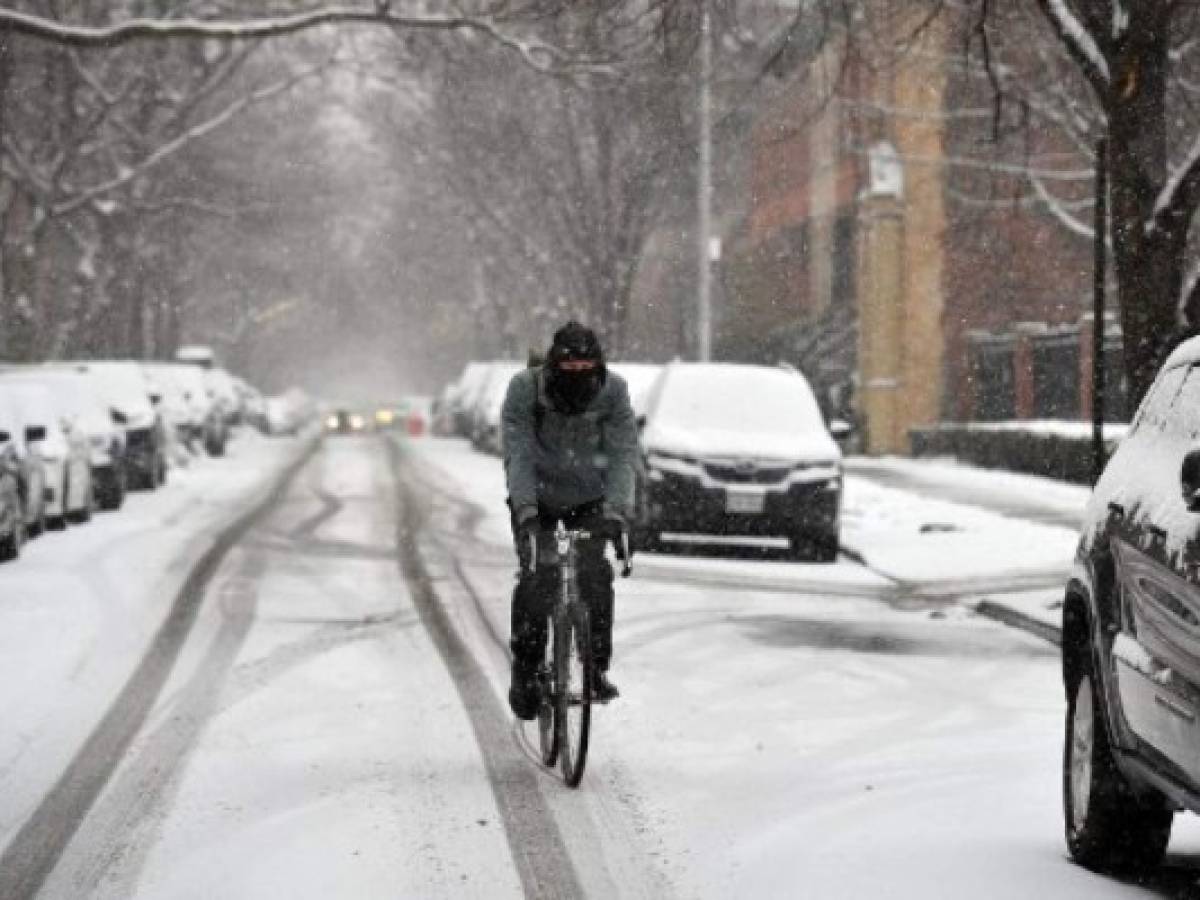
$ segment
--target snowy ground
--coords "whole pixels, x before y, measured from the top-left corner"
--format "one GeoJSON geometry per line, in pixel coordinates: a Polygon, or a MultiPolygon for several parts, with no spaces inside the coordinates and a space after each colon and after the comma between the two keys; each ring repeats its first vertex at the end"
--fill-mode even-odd
{"type": "MultiPolygon", "coordinates": [[[[1043,641],[975,616],[940,587],[962,588],[972,557],[990,581],[1048,575],[1072,548],[1046,528],[1037,541],[1021,538],[1019,522],[849,477],[846,534],[875,572],[847,557],[832,567],[711,554],[639,556],[636,577],[619,585],[614,674],[624,696],[597,713],[592,754],[581,790],[572,792],[531,758],[532,728],[513,724],[504,704],[511,557],[498,462],[450,441],[410,442],[398,467],[412,505],[401,508],[383,441],[371,437],[329,439],[267,518],[233,549],[209,583],[193,630],[146,722],[70,841],[55,855],[43,897],[796,897],[1178,897],[1195,895],[1200,877],[1200,831],[1182,818],[1167,867],[1140,887],[1093,875],[1066,861],[1059,812],[1062,700],[1056,653],[1043,641]],[[401,520],[429,579],[406,578],[395,556],[401,520]],[[936,566],[937,547],[956,558],[936,566]]],[[[213,523],[257,491],[294,445],[239,446],[241,487],[222,483],[148,498],[143,525],[104,540],[81,529],[65,563],[0,568],[5,702],[25,739],[2,732],[8,763],[0,771],[6,834],[21,827],[136,662],[198,541],[207,498],[213,523]],[[39,601],[12,603],[9,578],[41,591],[39,601]]]]}
{"type": "Polygon", "coordinates": [[[4,712],[0,743],[0,846],[4,845],[68,764],[142,658],[188,571],[237,510],[251,506],[263,493],[268,477],[301,451],[300,440],[269,440],[246,432],[231,443],[226,459],[196,458],[186,469],[172,469],[168,486],[154,493],[131,493],[120,512],[97,514],[88,525],[48,534],[24,546],[20,560],[0,567],[0,707],[4,712]]]}

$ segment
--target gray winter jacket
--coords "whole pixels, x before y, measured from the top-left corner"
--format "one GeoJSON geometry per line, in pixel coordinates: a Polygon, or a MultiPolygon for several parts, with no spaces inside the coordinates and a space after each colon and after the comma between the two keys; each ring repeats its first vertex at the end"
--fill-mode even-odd
{"type": "Polygon", "coordinates": [[[627,517],[632,511],[634,498],[634,468],[637,463],[638,437],[636,421],[625,380],[609,369],[604,386],[586,410],[577,415],[566,415],[556,410],[545,390],[542,369],[528,369],[513,376],[506,395],[502,415],[506,478],[512,508],[519,514],[522,508],[544,507],[558,513],[599,499],[627,517]]]}

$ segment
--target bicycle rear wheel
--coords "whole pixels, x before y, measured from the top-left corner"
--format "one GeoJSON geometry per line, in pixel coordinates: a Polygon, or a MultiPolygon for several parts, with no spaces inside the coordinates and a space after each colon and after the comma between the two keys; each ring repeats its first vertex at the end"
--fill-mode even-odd
{"type": "Polygon", "coordinates": [[[576,602],[556,613],[554,632],[556,721],[561,771],[567,786],[574,788],[580,783],[585,768],[589,737],[592,690],[592,660],[589,616],[587,608],[581,603],[576,602]]]}
{"type": "Polygon", "coordinates": [[[556,670],[554,653],[556,628],[553,615],[549,619],[549,632],[544,655],[544,659],[538,674],[541,696],[538,714],[540,753],[542,764],[547,767],[553,767],[559,759],[559,738],[555,720],[556,670]]]}

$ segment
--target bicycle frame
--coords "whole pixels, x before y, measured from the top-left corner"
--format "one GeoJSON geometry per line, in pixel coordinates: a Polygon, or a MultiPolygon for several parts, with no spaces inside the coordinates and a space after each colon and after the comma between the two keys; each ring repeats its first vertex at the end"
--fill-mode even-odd
{"type": "MultiPolygon", "coordinates": [[[[558,588],[552,608],[548,612],[550,641],[548,647],[552,654],[551,670],[547,674],[543,701],[539,714],[539,723],[542,763],[548,767],[560,762],[564,780],[569,787],[578,787],[585,767],[591,716],[592,667],[590,609],[579,597],[578,578],[578,543],[601,537],[584,529],[568,529],[559,521],[553,534],[554,562],[558,570],[558,588]],[[571,677],[572,658],[581,669],[578,679],[571,677]]],[[[620,537],[620,555],[623,559],[622,576],[627,577],[632,571],[628,534],[624,530],[620,537]]],[[[536,537],[531,536],[530,569],[540,564],[536,537]]]]}

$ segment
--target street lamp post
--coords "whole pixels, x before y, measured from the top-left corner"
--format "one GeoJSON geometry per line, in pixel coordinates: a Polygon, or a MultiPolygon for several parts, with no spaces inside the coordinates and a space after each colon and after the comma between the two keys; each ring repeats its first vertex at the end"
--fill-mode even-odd
{"type": "Polygon", "coordinates": [[[698,259],[697,328],[697,359],[702,362],[710,361],[712,352],[712,311],[711,304],[712,282],[711,250],[712,162],[712,105],[711,98],[712,52],[710,0],[702,0],[700,44],[698,209],[698,229],[697,252],[698,259]]]}

